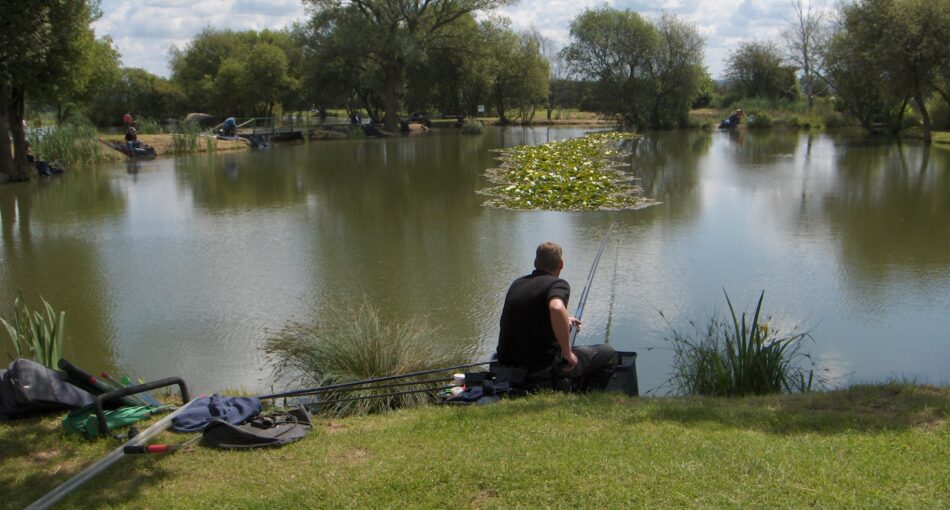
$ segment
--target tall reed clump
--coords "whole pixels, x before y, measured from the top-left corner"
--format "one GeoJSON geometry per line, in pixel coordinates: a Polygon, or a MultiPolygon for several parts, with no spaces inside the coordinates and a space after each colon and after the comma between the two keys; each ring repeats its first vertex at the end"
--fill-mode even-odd
{"type": "Polygon", "coordinates": [[[809,355],[801,352],[802,343],[811,338],[809,334],[801,332],[783,336],[776,330],[769,327],[768,318],[762,315],[764,291],[760,294],[754,314],[750,317],[744,312],[738,317],[728,295],[724,290],[731,320],[722,321],[714,315],[704,330],[697,328],[695,336],[680,333],[674,329],[671,341],[673,346],[673,371],[670,381],[676,392],[689,395],[728,396],[758,395],[774,393],[811,391],[814,380],[814,370],[803,368],[799,362],[811,359],[809,355]]]}
{"type": "MultiPolygon", "coordinates": [[[[358,307],[334,305],[317,313],[318,320],[311,323],[290,322],[278,332],[266,339],[262,349],[268,359],[273,380],[299,387],[314,387],[402,374],[462,364],[470,362],[477,346],[472,342],[454,342],[443,337],[421,317],[402,320],[383,317],[378,309],[364,300],[358,307]]],[[[325,403],[318,410],[337,416],[366,414],[396,408],[417,406],[434,400],[434,391],[339,402],[333,401],[430,388],[434,386],[418,382],[433,379],[439,375],[430,375],[425,377],[401,379],[396,382],[408,384],[397,388],[381,388],[322,394],[320,400],[325,403]]]]}
{"type": "Polygon", "coordinates": [[[476,135],[483,134],[485,130],[484,125],[481,121],[475,120],[477,119],[466,118],[463,123],[461,130],[461,134],[471,134],[476,135]]]}
{"type": "Polygon", "coordinates": [[[36,311],[31,311],[18,294],[14,302],[14,310],[11,323],[0,317],[0,322],[5,328],[14,346],[15,354],[12,358],[22,357],[31,359],[55,370],[63,352],[63,339],[65,324],[65,311],[61,311],[58,315],[49,303],[41,297],[44,307],[43,313],[36,311]]]}
{"type": "Polygon", "coordinates": [[[144,118],[136,122],[137,126],[137,134],[161,134],[163,131],[162,125],[156,120],[147,118],[144,118]]]}
{"type": "Polygon", "coordinates": [[[32,150],[37,159],[59,162],[65,165],[79,165],[95,163],[103,158],[104,154],[103,146],[98,139],[98,133],[93,125],[82,123],[68,123],[56,127],[46,132],[36,132],[29,137],[29,142],[32,150]]]}
{"type": "Polygon", "coordinates": [[[174,153],[193,153],[198,151],[198,141],[201,128],[197,123],[189,122],[179,122],[176,128],[172,133],[172,147],[174,153]]]}

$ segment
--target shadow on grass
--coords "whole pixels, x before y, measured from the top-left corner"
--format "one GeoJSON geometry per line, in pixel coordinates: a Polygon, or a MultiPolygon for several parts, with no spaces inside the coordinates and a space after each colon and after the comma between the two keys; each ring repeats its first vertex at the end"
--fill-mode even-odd
{"type": "MultiPolygon", "coordinates": [[[[122,443],[113,439],[90,440],[65,434],[60,427],[61,415],[0,422],[0,494],[4,495],[0,503],[0,508],[23,508],[51,491],[103,457],[122,443]]],[[[90,480],[74,493],[79,499],[68,496],[66,501],[82,501],[81,505],[97,508],[118,505],[134,499],[143,487],[142,481],[146,479],[148,484],[158,483],[169,475],[161,468],[159,458],[139,459],[131,457],[120,459],[109,469],[90,480]]]]}
{"type": "Polygon", "coordinates": [[[647,408],[646,412],[631,418],[631,423],[646,419],[677,422],[686,425],[716,424],[732,428],[756,430],[778,434],[812,433],[831,434],[853,431],[870,432],[891,432],[912,429],[923,429],[942,426],[950,415],[950,389],[908,384],[893,383],[878,385],[858,386],[839,391],[777,396],[734,398],[682,398],[670,399],[662,405],[649,405],[648,400],[643,402],[647,408]]]}

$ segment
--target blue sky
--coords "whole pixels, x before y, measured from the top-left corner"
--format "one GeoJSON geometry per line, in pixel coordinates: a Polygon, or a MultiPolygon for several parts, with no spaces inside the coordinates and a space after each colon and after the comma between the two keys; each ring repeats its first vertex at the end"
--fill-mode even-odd
{"type": "MultiPolygon", "coordinates": [[[[102,0],[103,17],[94,24],[97,35],[110,34],[122,57],[123,66],[140,67],[162,76],[169,76],[168,52],[172,44],[183,49],[193,36],[206,26],[236,29],[280,29],[307,15],[300,0],[166,0],[158,1],[102,0]]],[[[656,17],[665,12],[679,15],[694,23],[706,42],[704,62],[714,78],[721,76],[724,58],[743,40],[779,40],[779,31],[794,17],[790,0],[703,0],[696,2],[681,0],[642,1],[638,0],[523,0],[496,12],[511,19],[513,28],[517,30],[536,29],[559,46],[569,43],[569,24],[574,17],[586,9],[606,5],[619,9],[630,9],[648,17],[656,17]]]]}

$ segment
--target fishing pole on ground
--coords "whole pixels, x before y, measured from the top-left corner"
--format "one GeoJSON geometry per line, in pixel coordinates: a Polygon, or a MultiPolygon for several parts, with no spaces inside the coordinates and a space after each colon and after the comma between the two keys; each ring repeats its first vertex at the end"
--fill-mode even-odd
{"type": "Polygon", "coordinates": [[[337,391],[342,389],[369,385],[384,382],[407,378],[452,371],[464,368],[469,368],[491,364],[491,361],[480,362],[458,365],[448,367],[425,370],[403,374],[373,378],[357,381],[334,384],[305,389],[293,390],[283,392],[257,396],[258,399],[263,400],[295,397],[313,395],[337,391]]]}
{"type": "MultiPolygon", "coordinates": [[[[589,272],[585,286],[582,291],[574,317],[579,321],[581,320],[588,295],[593,282],[593,279],[600,260],[611,233],[617,222],[613,222],[608,229],[598,250],[589,272]]],[[[580,329],[576,326],[572,328],[570,339],[570,344],[573,349],[580,329]]]]}

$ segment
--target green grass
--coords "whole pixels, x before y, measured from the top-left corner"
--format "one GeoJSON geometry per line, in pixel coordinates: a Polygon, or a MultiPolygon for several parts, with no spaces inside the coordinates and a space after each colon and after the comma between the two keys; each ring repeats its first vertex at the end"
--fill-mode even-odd
{"type": "MultiPolygon", "coordinates": [[[[127,457],[64,501],[63,508],[591,508],[947,508],[950,502],[950,390],[900,384],[884,384],[835,392],[729,399],[707,398],[629,398],[616,394],[567,395],[547,394],[485,406],[422,408],[349,419],[317,419],[315,430],[303,441],[279,449],[248,452],[216,451],[200,447],[164,456],[127,457]]],[[[57,418],[0,424],[0,489],[5,507],[22,508],[110,450],[116,441],[91,442],[60,433],[57,418]]],[[[171,442],[185,438],[169,434],[171,442]]]]}
{"type": "Polygon", "coordinates": [[[730,315],[723,321],[714,314],[704,329],[697,327],[695,334],[685,334],[673,329],[670,340],[673,350],[673,374],[670,381],[675,391],[687,395],[732,396],[754,395],[812,390],[814,371],[801,366],[802,362],[811,358],[801,351],[802,344],[811,339],[810,335],[795,328],[791,334],[783,335],[770,325],[771,317],[763,312],[764,290],[760,295],[753,313],[737,315],[729,296],[724,292],[730,315]]]}
{"type": "Polygon", "coordinates": [[[32,150],[37,159],[60,163],[67,166],[91,164],[103,160],[105,151],[103,145],[99,142],[97,130],[90,124],[73,123],[55,127],[48,134],[31,136],[29,140],[32,150]]]}

